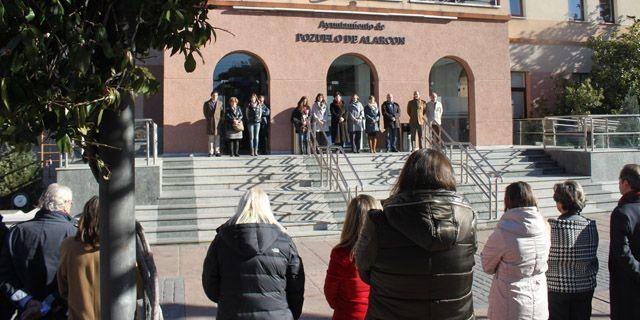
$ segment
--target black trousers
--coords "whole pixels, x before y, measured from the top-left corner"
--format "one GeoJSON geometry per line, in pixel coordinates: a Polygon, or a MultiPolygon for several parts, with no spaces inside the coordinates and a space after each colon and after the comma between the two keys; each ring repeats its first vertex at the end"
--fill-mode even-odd
{"type": "Polygon", "coordinates": [[[594,292],[593,290],[585,293],[561,293],[549,291],[548,294],[549,316],[549,320],[586,320],[590,319],[592,311],[592,306],[591,304],[594,292]]]}

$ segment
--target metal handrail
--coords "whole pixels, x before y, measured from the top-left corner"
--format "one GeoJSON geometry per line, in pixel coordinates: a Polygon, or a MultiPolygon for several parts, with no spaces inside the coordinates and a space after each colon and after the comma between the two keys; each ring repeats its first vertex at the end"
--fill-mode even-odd
{"type": "MultiPolygon", "coordinates": [[[[524,134],[537,135],[542,136],[542,144],[544,148],[551,147],[563,147],[557,145],[558,137],[582,137],[577,145],[587,151],[589,150],[594,151],[598,148],[596,141],[597,136],[604,137],[604,148],[610,148],[611,144],[610,137],[631,136],[636,136],[640,137],[640,130],[626,131],[622,132],[618,131],[623,119],[636,118],[640,124],[640,114],[628,114],[624,115],[586,115],[564,116],[554,116],[542,118],[515,120],[518,124],[518,133],[520,145],[522,143],[524,134]],[[541,122],[542,131],[522,131],[522,122],[541,122]],[[562,129],[560,132],[556,129],[562,129]]],[[[573,145],[569,147],[577,147],[573,145]]]]}
{"type": "MultiPolygon", "coordinates": [[[[320,170],[321,184],[325,188],[325,182],[324,173],[326,172],[327,176],[326,180],[327,182],[326,186],[330,191],[335,187],[342,195],[347,205],[354,196],[353,192],[358,196],[358,186],[360,187],[360,191],[364,190],[364,185],[361,179],[352,163],[345,153],[343,148],[339,146],[320,146],[315,136],[316,131],[310,134],[310,139],[312,143],[310,147],[311,152],[315,159],[320,170]],[[352,187],[339,164],[341,155],[356,179],[357,185],[352,187]]],[[[322,133],[327,144],[329,140],[324,131],[317,131],[322,133]]]]}
{"type": "Polygon", "coordinates": [[[498,180],[503,181],[502,174],[489,163],[488,159],[477,150],[473,144],[469,143],[464,143],[456,141],[442,128],[437,132],[429,125],[429,137],[435,137],[437,141],[430,140],[431,145],[435,145],[445,150],[444,154],[448,157],[451,162],[456,163],[453,159],[453,150],[456,146],[460,151],[460,180],[468,182],[469,177],[480,190],[489,200],[489,219],[497,219],[498,215],[498,180]],[[482,165],[473,157],[469,149],[475,150],[473,152],[480,156],[481,161],[488,165],[491,169],[490,173],[486,171],[482,165]],[[442,137],[442,133],[448,140],[446,143],[442,137]],[[468,164],[470,160],[473,165],[468,164]],[[464,173],[466,173],[466,180],[464,174],[464,173]]]}

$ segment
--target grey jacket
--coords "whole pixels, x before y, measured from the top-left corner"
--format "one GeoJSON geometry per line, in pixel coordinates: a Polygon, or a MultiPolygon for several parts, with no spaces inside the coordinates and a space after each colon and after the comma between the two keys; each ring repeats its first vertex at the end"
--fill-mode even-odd
{"type": "Polygon", "coordinates": [[[360,131],[364,131],[364,126],[365,126],[364,122],[365,118],[363,105],[359,102],[352,102],[349,107],[348,121],[349,127],[350,132],[360,131]]]}

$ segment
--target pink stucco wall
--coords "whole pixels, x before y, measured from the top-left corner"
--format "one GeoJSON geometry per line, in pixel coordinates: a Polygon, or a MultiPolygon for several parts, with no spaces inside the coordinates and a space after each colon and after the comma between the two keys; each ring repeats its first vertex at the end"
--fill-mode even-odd
{"type": "Polygon", "coordinates": [[[215,26],[231,31],[234,35],[221,31],[217,31],[217,41],[208,45],[203,51],[205,63],[199,62],[194,73],[186,73],[183,67],[184,57],[165,54],[163,99],[164,111],[164,152],[206,152],[206,139],[201,107],[212,87],[212,76],[217,62],[229,53],[240,51],[252,53],[263,61],[268,71],[272,112],[271,146],[272,152],[288,152],[292,147],[290,113],[301,95],[312,97],[319,92],[326,93],[326,76],[331,63],[342,54],[355,54],[370,62],[376,72],[378,101],[383,99],[387,92],[393,93],[403,109],[403,122],[409,122],[404,107],[415,89],[427,94],[429,73],[432,65],[442,57],[452,57],[465,65],[470,76],[470,96],[471,140],[479,145],[510,144],[512,140],[512,115],[510,97],[510,70],[507,29],[507,24],[503,22],[421,20],[392,18],[384,19],[361,16],[348,16],[336,17],[304,15],[282,15],[274,13],[253,13],[222,9],[210,10],[210,19],[215,26]],[[323,33],[405,37],[407,43],[402,46],[389,46],[334,43],[295,43],[295,33],[323,33]],[[321,30],[317,26],[321,20],[338,21],[380,22],[386,25],[385,31],[321,30]]]}

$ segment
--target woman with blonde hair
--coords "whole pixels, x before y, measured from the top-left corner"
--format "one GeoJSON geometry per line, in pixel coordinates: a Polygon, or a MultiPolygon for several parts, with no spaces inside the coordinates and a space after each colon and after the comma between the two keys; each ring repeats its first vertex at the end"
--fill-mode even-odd
{"type": "Polygon", "coordinates": [[[202,284],[207,297],[218,304],[217,319],[276,319],[291,320],[300,318],[302,310],[305,278],[302,262],[293,241],[273,215],[267,194],[258,187],[248,190],[242,197],[234,216],[217,229],[217,234],[210,246],[203,265],[202,284]]]}
{"type": "Polygon", "coordinates": [[[342,231],[340,241],[332,250],[324,286],[324,292],[328,303],[334,311],[332,320],[339,320],[364,319],[367,311],[369,294],[369,286],[360,279],[354,260],[355,246],[369,210],[382,208],[379,202],[371,196],[362,194],[351,200],[348,206],[342,231]]]}

